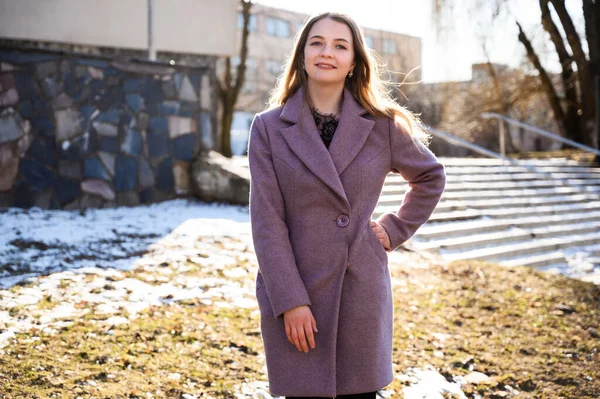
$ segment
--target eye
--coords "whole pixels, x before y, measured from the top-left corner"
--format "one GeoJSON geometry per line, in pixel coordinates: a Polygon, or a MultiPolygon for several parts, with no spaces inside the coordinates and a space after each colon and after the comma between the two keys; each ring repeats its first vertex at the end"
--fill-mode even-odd
{"type": "Polygon", "coordinates": [[[335,47],[345,50],[347,48],[343,45],[340,44],[335,47]]]}
{"type": "Polygon", "coordinates": [[[310,44],[311,46],[316,45],[320,45],[321,43],[317,41],[313,42],[310,44]]]}

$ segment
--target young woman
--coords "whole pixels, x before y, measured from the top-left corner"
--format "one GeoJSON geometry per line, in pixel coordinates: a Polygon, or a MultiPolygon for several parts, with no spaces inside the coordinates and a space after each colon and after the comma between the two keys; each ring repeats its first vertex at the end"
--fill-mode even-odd
{"type": "Polygon", "coordinates": [[[426,145],[427,135],[417,118],[390,98],[380,78],[375,58],[366,46],[362,31],[350,17],[336,13],[323,13],[310,18],[296,38],[295,45],[272,97],[270,109],[256,115],[251,128],[249,147],[249,162],[251,175],[250,212],[253,239],[259,267],[256,278],[256,294],[261,316],[260,326],[265,350],[270,392],[273,396],[327,398],[375,398],[376,392],[392,381],[393,300],[387,254],[409,239],[430,216],[439,201],[445,186],[445,169],[426,145]],[[370,220],[379,198],[386,176],[390,171],[400,173],[409,183],[410,187],[398,212],[385,214],[376,221],[370,220]]]}

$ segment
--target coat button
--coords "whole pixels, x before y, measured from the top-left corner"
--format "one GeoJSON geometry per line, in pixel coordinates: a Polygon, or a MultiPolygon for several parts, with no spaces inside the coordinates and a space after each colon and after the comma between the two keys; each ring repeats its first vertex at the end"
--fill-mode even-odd
{"type": "Polygon", "coordinates": [[[341,227],[346,227],[349,223],[349,217],[346,215],[343,214],[338,216],[336,221],[338,226],[341,227]]]}

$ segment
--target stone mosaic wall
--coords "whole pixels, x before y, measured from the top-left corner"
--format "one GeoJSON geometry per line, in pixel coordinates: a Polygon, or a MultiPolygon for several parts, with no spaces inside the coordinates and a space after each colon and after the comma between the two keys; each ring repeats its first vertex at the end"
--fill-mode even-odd
{"type": "Polygon", "coordinates": [[[189,191],[191,162],[201,148],[211,148],[215,104],[211,86],[213,70],[209,68],[176,67],[164,64],[119,61],[103,58],[0,48],[0,206],[32,207],[72,209],[148,203],[169,199],[189,191]]]}

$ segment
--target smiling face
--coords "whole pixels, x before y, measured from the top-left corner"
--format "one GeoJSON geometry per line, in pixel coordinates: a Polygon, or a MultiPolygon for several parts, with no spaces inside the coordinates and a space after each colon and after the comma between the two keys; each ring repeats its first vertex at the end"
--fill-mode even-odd
{"type": "Polygon", "coordinates": [[[351,29],[344,23],[335,21],[329,18],[325,18],[318,21],[312,26],[308,35],[308,39],[304,48],[304,63],[309,82],[320,84],[339,84],[343,85],[348,74],[354,67],[354,46],[351,29]]]}

